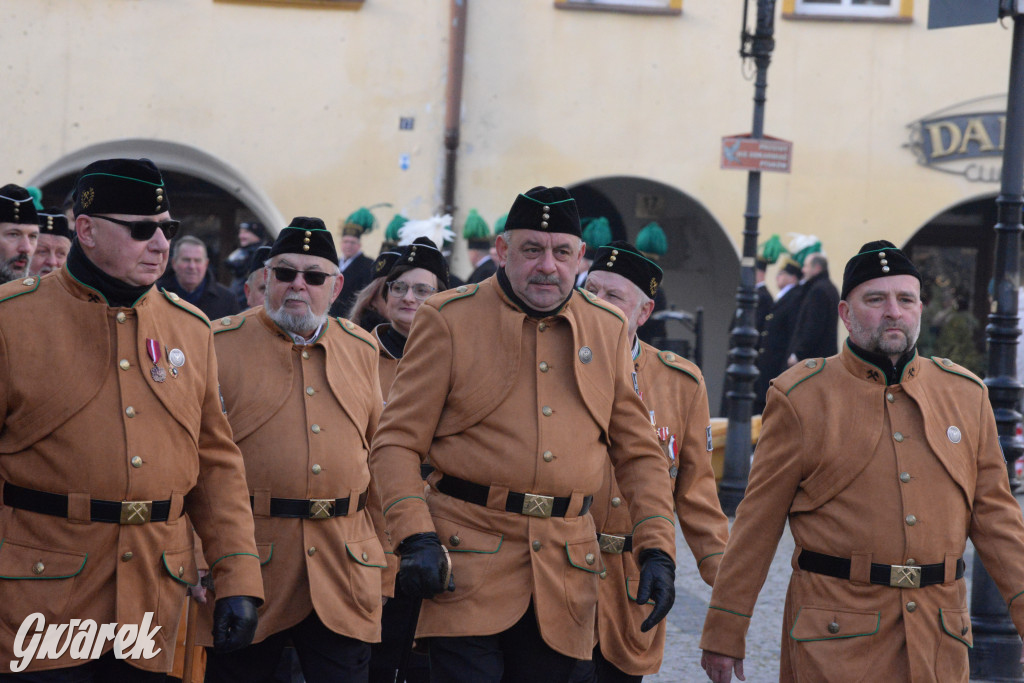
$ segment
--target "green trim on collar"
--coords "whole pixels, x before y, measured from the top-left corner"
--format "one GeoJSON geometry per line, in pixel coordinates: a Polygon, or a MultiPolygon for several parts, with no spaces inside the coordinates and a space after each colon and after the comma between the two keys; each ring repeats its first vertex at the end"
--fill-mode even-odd
{"type": "Polygon", "coordinates": [[[699,382],[698,378],[694,374],[687,370],[674,364],[664,356],[670,353],[673,357],[672,361],[679,357],[673,352],[663,351],[659,351],[657,355],[663,364],[687,375],[695,381],[699,382]]]}
{"type": "Polygon", "coordinates": [[[76,282],[87,289],[96,293],[103,301],[109,307],[109,302],[103,294],[103,293],[96,289],[84,283],[75,276],[69,269],[65,268],[69,276],[76,282]]]}
{"type": "Polygon", "coordinates": [[[899,379],[899,383],[902,384],[903,379],[908,367],[911,365],[918,356],[918,351],[915,345],[913,358],[910,358],[904,366],[899,379]]]}
{"type": "Polygon", "coordinates": [[[809,379],[819,373],[823,370],[826,364],[826,359],[822,359],[819,367],[805,377],[801,379],[797,382],[791,387],[787,390],[785,395],[788,396],[794,389],[805,381],[809,379]]]}
{"type": "MultiPolygon", "coordinates": [[[[369,333],[363,330],[353,322],[349,320],[339,317],[335,318],[342,330],[370,346],[374,351],[378,350],[375,343],[364,335],[369,335],[369,333]]],[[[326,326],[320,335],[326,334],[326,326]]]]}
{"type": "Polygon", "coordinates": [[[219,327],[214,328],[211,326],[214,335],[224,332],[240,329],[244,325],[247,319],[246,317],[237,314],[234,316],[224,316],[218,320],[219,327]]]}
{"type": "MultiPolygon", "coordinates": [[[[877,369],[886,380],[885,386],[889,386],[887,381],[888,375],[887,371],[871,361],[866,359],[855,351],[852,346],[849,345],[849,338],[845,342],[850,352],[859,360],[877,369]]],[[[904,366],[904,371],[907,369],[904,366]]]]}
{"type": "Polygon", "coordinates": [[[451,290],[457,293],[457,296],[452,296],[439,305],[437,310],[439,311],[444,308],[447,304],[457,300],[475,295],[480,287],[479,283],[475,283],[471,285],[463,285],[451,290]],[[468,291],[470,287],[472,287],[472,291],[468,291]]]}
{"type": "Polygon", "coordinates": [[[10,295],[0,299],[1,302],[14,298],[21,295],[36,291],[39,287],[39,283],[41,278],[37,276],[33,276],[32,278],[23,278],[21,281],[22,285],[29,288],[18,291],[10,295]],[[24,284],[27,279],[34,279],[33,283],[29,285],[24,284]]]}
{"type": "Polygon", "coordinates": [[[182,304],[178,295],[174,295],[165,288],[161,288],[161,291],[169,302],[175,306],[187,312],[202,321],[206,326],[212,330],[212,326],[206,316],[201,313],[191,310],[182,304]]]}
{"type": "Polygon", "coordinates": [[[580,288],[576,288],[583,296],[586,301],[595,306],[615,315],[621,322],[626,323],[627,321],[614,309],[605,304],[595,295],[587,290],[580,288]]]}
{"type": "Polygon", "coordinates": [[[970,380],[975,383],[984,388],[984,384],[974,376],[954,369],[955,367],[959,367],[952,360],[932,356],[930,359],[934,364],[947,373],[960,376],[970,380]],[[949,362],[949,366],[945,364],[949,362]]]}

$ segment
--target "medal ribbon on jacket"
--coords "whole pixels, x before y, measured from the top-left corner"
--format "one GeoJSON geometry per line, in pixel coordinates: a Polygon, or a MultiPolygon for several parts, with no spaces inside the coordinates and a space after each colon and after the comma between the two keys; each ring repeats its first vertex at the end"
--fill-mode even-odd
{"type": "Polygon", "coordinates": [[[161,357],[161,350],[159,342],[155,340],[147,338],[146,343],[147,354],[153,363],[150,373],[153,380],[157,382],[164,382],[166,378],[166,373],[164,369],[159,366],[159,361],[161,357]]]}

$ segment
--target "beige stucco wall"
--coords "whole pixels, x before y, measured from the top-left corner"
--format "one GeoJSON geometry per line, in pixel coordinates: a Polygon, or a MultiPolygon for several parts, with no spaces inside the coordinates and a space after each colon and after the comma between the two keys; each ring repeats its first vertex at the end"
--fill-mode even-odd
{"type": "MultiPolygon", "coordinates": [[[[0,5],[0,91],[7,106],[0,180],[27,183],[45,166],[84,146],[122,138],[151,138],[191,145],[236,167],[279,208],[281,215],[321,215],[331,224],[359,205],[387,202],[415,217],[425,217],[440,204],[449,6],[441,0],[368,0],[359,11],[291,9],[190,0],[8,0],[0,5]],[[415,116],[414,131],[398,131],[399,116],[415,116]],[[410,169],[398,168],[401,154],[410,154],[410,169]]],[[[750,130],[753,82],[744,79],[737,54],[741,2],[686,0],[681,18],[554,10],[551,0],[470,1],[469,12],[457,202],[462,213],[474,206],[490,221],[508,208],[515,193],[535,184],[573,184],[593,178],[622,175],[648,177],[678,188],[704,204],[739,248],[746,186],[745,174],[719,170],[719,137],[750,130]]],[[[936,213],[964,199],[997,189],[920,167],[906,149],[907,123],[949,104],[1006,91],[1011,32],[995,24],[928,32],[925,0],[917,0],[911,24],[776,20],[777,45],[769,76],[766,132],[795,142],[793,174],[764,174],[762,232],[813,231],[840,264],[867,238],[887,236],[899,244],[936,213]]],[[[377,214],[386,224],[392,210],[382,208],[377,214]]]]}

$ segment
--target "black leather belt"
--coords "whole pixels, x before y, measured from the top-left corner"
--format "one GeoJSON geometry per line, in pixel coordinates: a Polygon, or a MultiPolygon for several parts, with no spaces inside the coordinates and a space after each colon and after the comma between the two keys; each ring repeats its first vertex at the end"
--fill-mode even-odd
{"type": "Polygon", "coordinates": [[[632,551],[633,543],[633,539],[632,534],[617,535],[598,533],[597,536],[601,552],[613,554],[620,554],[632,551]]]}
{"type": "MultiPolygon", "coordinates": [[[[270,517],[314,519],[324,519],[348,515],[349,511],[350,497],[335,499],[303,499],[275,498],[271,497],[270,502],[270,517]]],[[[360,511],[365,508],[368,492],[364,491],[358,498],[356,511],[360,511]]],[[[250,496],[250,503],[253,504],[253,498],[250,496]]]]}
{"type": "MultiPolygon", "coordinates": [[[[945,563],[939,563],[919,566],[909,565],[892,565],[872,563],[870,571],[870,584],[904,588],[914,588],[943,583],[945,579],[945,563]]],[[[798,558],[798,566],[806,571],[849,580],[851,568],[851,560],[810,551],[802,550],[798,558]]],[[[961,558],[956,561],[955,579],[963,578],[966,562],[961,558]]]]}
{"type": "MultiPolygon", "coordinates": [[[[504,509],[510,512],[539,517],[566,517],[571,499],[570,497],[558,497],[527,493],[508,492],[504,509]]],[[[487,506],[490,487],[471,482],[447,475],[444,475],[435,485],[438,491],[461,500],[483,506],[487,506]]],[[[593,500],[593,495],[584,496],[579,516],[585,515],[589,510],[593,500]]]]}
{"type": "MultiPolygon", "coordinates": [[[[143,524],[149,522],[160,522],[168,520],[171,500],[151,501],[113,501],[90,499],[90,519],[94,522],[125,524],[143,524]]],[[[24,488],[4,481],[3,486],[3,503],[10,507],[64,518],[68,518],[68,496],[24,488]]]]}

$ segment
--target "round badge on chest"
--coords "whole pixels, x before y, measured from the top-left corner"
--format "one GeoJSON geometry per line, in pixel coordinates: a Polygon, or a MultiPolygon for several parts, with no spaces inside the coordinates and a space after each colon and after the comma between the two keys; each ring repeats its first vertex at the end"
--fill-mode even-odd
{"type": "Polygon", "coordinates": [[[955,426],[950,426],[947,430],[947,436],[950,441],[955,444],[960,443],[962,436],[960,430],[955,426]]]}
{"type": "Polygon", "coordinates": [[[591,362],[593,358],[593,354],[591,349],[587,345],[580,348],[578,355],[582,363],[586,364],[591,362]]]}

